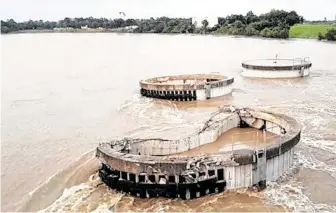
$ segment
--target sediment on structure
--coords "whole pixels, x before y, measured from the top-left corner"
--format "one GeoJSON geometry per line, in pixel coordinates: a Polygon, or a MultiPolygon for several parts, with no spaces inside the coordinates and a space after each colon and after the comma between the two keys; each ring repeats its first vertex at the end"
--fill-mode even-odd
{"type": "Polygon", "coordinates": [[[302,58],[294,59],[281,59],[275,58],[277,59],[269,59],[255,60],[247,61],[242,63],[243,70],[241,74],[242,76],[247,77],[270,78],[286,78],[303,77],[309,75],[312,64],[307,58],[301,59],[302,58]]]}
{"type": "Polygon", "coordinates": [[[276,180],[292,165],[294,152],[294,148],[300,139],[301,127],[294,119],[285,115],[247,108],[237,108],[225,106],[217,111],[207,120],[202,128],[186,137],[178,140],[173,140],[157,138],[140,139],[128,138],[117,139],[106,143],[102,143],[97,147],[96,156],[101,162],[102,166],[99,171],[99,175],[103,182],[113,189],[126,192],[139,197],[155,197],[159,196],[173,198],[190,199],[227,190],[254,186],[261,190],[265,188],[267,182],[276,180]],[[276,143],[267,144],[263,147],[243,146],[235,147],[233,143],[231,149],[212,154],[193,156],[175,155],[215,141],[219,136],[230,129],[252,127],[264,131],[269,131],[279,136],[276,143]]]}
{"type": "Polygon", "coordinates": [[[229,94],[233,91],[231,87],[234,80],[234,78],[220,75],[206,74],[202,74],[196,75],[184,75],[170,76],[158,77],[140,81],[140,92],[142,96],[154,98],[170,100],[177,101],[188,101],[203,100],[225,95],[229,94]]]}

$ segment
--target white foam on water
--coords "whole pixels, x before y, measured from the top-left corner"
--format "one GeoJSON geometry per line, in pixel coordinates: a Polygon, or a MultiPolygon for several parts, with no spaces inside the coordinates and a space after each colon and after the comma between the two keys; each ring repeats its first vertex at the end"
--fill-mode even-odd
{"type": "Polygon", "coordinates": [[[332,212],[336,211],[336,206],[333,206],[325,204],[320,204],[322,203],[317,204],[313,203],[308,197],[308,196],[304,194],[304,187],[303,187],[297,183],[279,184],[276,183],[269,185],[265,193],[267,196],[267,200],[271,202],[272,204],[286,206],[289,208],[293,209],[293,212],[319,212],[323,211],[328,212],[332,212]]]}
{"type": "Polygon", "coordinates": [[[331,153],[336,154],[336,141],[328,140],[315,139],[309,138],[303,138],[301,142],[308,146],[313,148],[317,148],[328,152],[331,153]]]}
{"type": "Polygon", "coordinates": [[[304,167],[315,170],[318,170],[326,172],[335,178],[336,178],[336,168],[316,159],[313,155],[309,155],[309,156],[302,151],[296,151],[296,155],[300,164],[304,167]]]}
{"type": "MultiPolygon", "coordinates": [[[[318,103],[310,103],[308,104],[298,99],[293,99],[295,100],[285,101],[281,102],[283,103],[278,103],[271,105],[271,104],[266,106],[262,105],[258,106],[258,108],[267,110],[278,111],[282,113],[285,113],[294,117],[299,121],[302,122],[309,120],[321,121],[324,120],[320,117],[324,115],[326,116],[330,116],[335,117],[336,115],[336,109],[333,107],[329,107],[324,104],[318,103]],[[287,109],[291,109],[290,111],[287,109]]],[[[316,122],[313,124],[317,124],[316,122]]],[[[332,103],[331,106],[333,106],[332,103]]]]}
{"type": "Polygon", "coordinates": [[[109,206],[106,204],[98,206],[98,208],[97,208],[93,211],[91,212],[94,213],[105,213],[108,212],[106,213],[110,212],[114,212],[110,210],[109,211],[109,206]]]}
{"type": "MultiPolygon", "coordinates": [[[[72,206],[76,205],[76,203],[72,203],[67,202],[68,198],[69,200],[73,200],[73,198],[74,194],[79,192],[80,191],[85,191],[85,189],[89,189],[90,187],[86,183],[84,184],[80,184],[64,190],[63,194],[51,205],[48,207],[38,212],[42,213],[47,212],[52,212],[59,211],[60,206],[64,206],[68,204],[69,204],[72,206]]],[[[78,203],[78,200],[77,201],[78,203]]]]}
{"type": "MultiPolygon", "coordinates": [[[[79,209],[78,207],[82,204],[85,199],[91,195],[91,193],[95,191],[101,182],[99,176],[96,174],[94,174],[89,177],[89,181],[78,185],[75,185],[69,188],[64,189],[64,190],[61,196],[50,205],[44,209],[37,212],[43,213],[46,212],[56,212],[73,211],[79,209]]],[[[103,210],[105,213],[108,208],[106,209],[102,207],[96,209],[99,210],[103,210]]]]}
{"type": "Polygon", "coordinates": [[[304,187],[298,183],[291,182],[286,184],[282,183],[278,184],[279,183],[273,183],[269,185],[265,192],[267,196],[267,200],[271,202],[272,204],[286,206],[290,208],[295,212],[305,212],[328,211],[332,211],[336,210],[335,206],[330,206],[326,204],[315,204],[309,199],[307,195],[303,193],[304,187]]]}
{"type": "Polygon", "coordinates": [[[123,114],[123,116],[128,115],[134,116],[135,117],[146,118],[147,116],[146,114],[147,110],[153,107],[154,103],[152,99],[143,98],[139,95],[138,94],[132,96],[128,99],[118,108],[118,112],[123,114]]]}
{"type": "Polygon", "coordinates": [[[140,117],[142,120],[142,122],[147,121],[147,122],[151,120],[154,121],[157,119],[167,119],[175,123],[183,123],[183,113],[177,109],[176,105],[168,101],[155,100],[148,98],[144,98],[139,95],[134,95],[126,101],[118,110],[122,115],[124,117],[129,116],[134,118],[138,120],[140,117]],[[161,110],[157,110],[158,107],[161,110]]]}
{"type": "Polygon", "coordinates": [[[133,95],[129,98],[127,99],[126,100],[117,110],[119,112],[121,112],[130,107],[136,104],[141,105],[147,105],[152,102],[150,101],[152,100],[148,99],[140,98],[142,97],[139,94],[133,95]]]}
{"type": "Polygon", "coordinates": [[[336,206],[333,206],[321,203],[313,203],[305,193],[305,188],[301,182],[296,181],[293,177],[294,173],[298,170],[300,163],[297,161],[294,166],[283,175],[279,179],[277,182],[273,182],[269,183],[264,193],[265,193],[267,201],[275,205],[279,205],[286,206],[290,208],[295,212],[314,212],[318,211],[319,212],[323,211],[328,212],[332,212],[336,211],[336,206]]]}
{"type": "Polygon", "coordinates": [[[298,111],[309,112],[304,114],[307,116],[309,114],[315,117],[318,115],[324,114],[332,116],[336,116],[336,110],[333,108],[328,108],[324,105],[320,103],[308,103],[310,104],[304,103],[298,103],[289,107],[293,107],[293,109],[298,111]]]}
{"type": "Polygon", "coordinates": [[[175,103],[169,101],[155,100],[148,98],[144,98],[138,95],[134,95],[126,101],[119,109],[122,115],[123,120],[132,120],[137,123],[136,128],[128,131],[123,135],[127,137],[155,137],[155,138],[159,137],[169,139],[174,139],[178,138],[182,135],[197,131],[204,124],[205,115],[211,112],[207,112],[194,110],[180,110],[175,103]],[[166,136],[174,136],[174,138],[168,137],[166,136]],[[173,135],[169,133],[174,133],[173,135]]]}

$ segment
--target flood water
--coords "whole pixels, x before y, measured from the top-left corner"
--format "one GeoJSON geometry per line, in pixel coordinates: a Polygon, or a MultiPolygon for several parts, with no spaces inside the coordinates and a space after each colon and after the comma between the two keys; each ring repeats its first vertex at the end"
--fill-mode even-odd
{"type": "Polygon", "coordinates": [[[172,155],[174,156],[178,155],[183,156],[192,156],[209,155],[214,154],[220,152],[224,152],[241,149],[249,149],[257,147],[263,148],[270,144],[280,143],[280,137],[273,133],[266,131],[264,136],[262,131],[255,128],[233,128],[221,134],[214,142],[206,144],[200,146],[187,151],[172,155]]]}
{"type": "Polygon", "coordinates": [[[35,211],[39,210],[52,211],[92,211],[102,209],[114,211],[241,211],[304,211],[336,211],[336,52],[336,44],[311,40],[269,40],[250,38],[180,35],[161,35],[107,34],[22,34],[1,36],[2,69],[1,87],[2,91],[1,108],[1,211],[35,211]],[[190,201],[163,199],[136,199],[110,190],[102,184],[97,177],[98,162],[93,158],[93,150],[98,143],[119,136],[159,136],[182,137],[201,126],[203,121],[221,104],[230,104],[238,106],[254,106],[295,117],[303,126],[302,139],[296,150],[293,168],[277,182],[273,183],[262,193],[243,190],[225,193],[190,201]],[[142,98],[139,94],[139,80],[162,75],[205,73],[215,72],[236,77],[232,95],[207,101],[180,103],[142,98]],[[305,78],[276,80],[248,79],[240,76],[242,61],[275,57],[283,58],[310,57],[313,64],[310,76],[305,78]]]}

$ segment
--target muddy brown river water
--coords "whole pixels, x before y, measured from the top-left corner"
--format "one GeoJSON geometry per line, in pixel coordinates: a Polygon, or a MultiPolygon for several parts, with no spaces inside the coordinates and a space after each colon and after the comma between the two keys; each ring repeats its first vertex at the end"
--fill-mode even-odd
{"type": "Polygon", "coordinates": [[[311,40],[269,40],[251,38],[181,35],[85,34],[22,34],[1,36],[1,91],[1,211],[60,211],[93,211],[97,210],[126,211],[329,211],[336,211],[336,52],[336,44],[311,40]],[[243,189],[189,201],[162,199],[138,199],[111,191],[100,182],[96,173],[99,164],[93,157],[93,150],[99,142],[118,136],[159,136],[181,137],[202,126],[203,121],[221,104],[230,104],[238,106],[254,106],[295,117],[303,126],[302,139],[296,150],[293,168],[278,181],[270,184],[266,190],[260,193],[243,189]],[[180,103],[142,98],[139,94],[138,80],[157,76],[181,74],[206,73],[214,72],[235,77],[234,89],[231,95],[207,101],[180,103]],[[282,58],[310,57],[313,64],[310,76],[305,78],[274,80],[244,78],[240,76],[241,63],[246,60],[274,57],[277,53],[282,58]]]}
{"type": "Polygon", "coordinates": [[[275,134],[266,131],[264,136],[263,131],[253,128],[233,128],[223,133],[220,137],[218,137],[214,142],[202,145],[193,149],[173,155],[174,156],[178,155],[189,156],[210,155],[218,152],[225,151],[235,150],[240,149],[254,147],[262,147],[260,148],[266,147],[267,144],[273,144],[279,142],[280,138],[275,134]]]}

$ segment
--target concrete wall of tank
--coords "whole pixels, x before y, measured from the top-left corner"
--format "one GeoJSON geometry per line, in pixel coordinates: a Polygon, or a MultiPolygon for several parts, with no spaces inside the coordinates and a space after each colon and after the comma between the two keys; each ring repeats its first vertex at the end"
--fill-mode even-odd
{"type": "MultiPolygon", "coordinates": [[[[265,128],[269,131],[282,135],[282,139],[281,143],[245,152],[245,154],[234,153],[234,163],[226,163],[214,162],[209,164],[206,169],[195,169],[195,179],[203,175],[207,177],[214,176],[215,178],[214,186],[216,186],[216,191],[246,187],[268,182],[275,181],[293,164],[294,148],[300,139],[300,128],[298,124],[290,118],[285,116],[281,117],[257,111],[251,111],[249,115],[245,116],[240,113],[239,118],[248,124],[257,128],[265,128]],[[286,128],[286,132],[282,131],[286,128]]],[[[161,157],[152,156],[135,155],[128,157],[124,152],[113,156],[108,156],[103,152],[97,150],[97,156],[104,164],[108,165],[119,174],[118,178],[130,181],[131,179],[137,182],[141,179],[145,182],[149,180],[151,184],[156,184],[156,188],[165,187],[170,179],[174,179],[173,184],[183,184],[179,180],[183,172],[188,169],[187,162],[177,158],[170,161],[166,159],[159,160],[161,157]],[[139,178],[142,174],[145,178],[139,178]]],[[[219,122],[212,126],[217,128],[209,128],[199,134],[199,138],[195,139],[197,141],[193,146],[207,143],[226,130],[237,124],[237,118],[233,118],[229,125],[219,122]]],[[[160,147],[168,152],[177,151],[170,149],[169,142],[162,144],[160,140],[151,142],[155,146],[160,147]]],[[[178,150],[183,151],[190,148],[186,141],[174,145],[178,150]]],[[[187,198],[192,194],[190,190],[185,191],[183,196],[187,198]]],[[[155,153],[162,153],[162,150],[151,150],[148,152],[155,153]]],[[[197,192],[193,198],[205,193],[197,192]]],[[[207,194],[212,190],[202,188],[207,194]]],[[[223,116],[218,113],[218,117],[223,116]]],[[[195,184],[199,183],[196,180],[195,184]]]]}
{"type": "MultiPolygon", "coordinates": [[[[203,131],[198,134],[195,134],[189,137],[184,138],[180,140],[163,140],[157,139],[147,140],[143,142],[135,143],[131,144],[132,148],[131,153],[133,154],[146,155],[169,155],[178,153],[190,150],[205,144],[210,143],[214,141],[222,134],[232,128],[238,127],[240,119],[237,113],[235,113],[226,118],[222,120],[217,124],[216,128],[210,128],[203,131]]],[[[216,116],[221,116],[220,114],[216,116]]]]}
{"type": "MultiPolygon", "coordinates": [[[[249,117],[244,119],[244,117],[240,118],[238,114],[234,114],[222,119],[218,118],[219,121],[216,125],[216,127],[210,128],[197,134],[184,138],[180,140],[167,140],[155,139],[147,140],[143,142],[133,143],[132,148],[130,153],[134,154],[145,155],[170,155],[187,151],[193,149],[202,145],[210,143],[214,141],[221,135],[225,132],[233,128],[238,127],[241,119],[253,127],[259,129],[264,125],[264,129],[275,134],[279,136],[274,140],[281,140],[280,135],[282,134],[281,127],[286,128],[286,123],[281,120],[273,121],[268,121],[261,119],[249,117]]],[[[216,115],[221,117],[221,114],[216,115]]]]}
{"type": "Polygon", "coordinates": [[[141,91],[140,92],[142,96],[149,97],[178,101],[185,101],[204,100],[217,97],[226,95],[232,93],[232,85],[234,81],[234,78],[226,78],[211,82],[206,82],[206,80],[203,82],[196,81],[199,83],[195,85],[195,80],[186,80],[185,82],[182,80],[171,80],[166,82],[158,83],[144,82],[146,81],[140,82],[141,91]]]}
{"type": "Polygon", "coordinates": [[[228,85],[220,87],[212,88],[210,90],[209,96],[207,93],[206,89],[202,89],[196,90],[197,101],[198,100],[206,100],[208,95],[208,98],[213,98],[223,96],[231,93],[232,91],[232,84],[230,84],[228,85]]]}
{"type": "Polygon", "coordinates": [[[247,77],[266,78],[289,78],[304,77],[309,75],[310,73],[310,68],[306,68],[302,70],[266,70],[250,69],[246,69],[244,68],[241,74],[242,76],[247,77]]]}
{"type": "Polygon", "coordinates": [[[266,181],[269,182],[275,181],[286,171],[290,168],[293,163],[294,156],[294,152],[295,148],[294,147],[285,152],[278,156],[273,157],[269,159],[267,159],[266,176],[266,181]]]}
{"type": "MultiPolygon", "coordinates": [[[[195,186],[190,185],[190,189],[186,188],[182,195],[178,194],[174,197],[178,197],[187,199],[200,197],[207,194],[228,190],[257,186],[261,183],[268,183],[276,180],[293,164],[294,147],[288,151],[278,156],[266,160],[266,167],[258,167],[257,162],[249,164],[234,166],[229,166],[219,167],[215,169],[209,169],[203,173],[207,175],[214,175],[215,179],[212,185],[215,189],[207,188],[201,188],[193,193],[191,188],[195,188],[195,186]],[[261,169],[265,171],[260,171],[261,169]]],[[[143,173],[139,175],[133,173],[114,170],[114,174],[116,174],[119,181],[122,180],[127,181],[131,184],[135,185],[141,183],[147,183],[151,185],[145,191],[145,197],[154,197],[158,196],[157,192],[154,190],[161,191],[160,187],[165,187],[168,183],[174,185],[177,189],[185,183],[180,175],[173,175],[151,174],[143,173]],[[157,194],[153,196],[153,190],[157,194]]],[[[110,185],[110,187],[115,188],[121,184],[115,184],[114,186],[110,185]]],[[[196,174],[196,179],[200,175],[196,174]]],[[[109,181],[104,181],[109,185],[109,181]]],[[[136,197],[141,195],[136,193],[136,197]]],[[[195,185],[199,184],[195,181],[195,185]]]]}
{"type": "MultiPolygon", "coordinates": [[[[289,129],[291,128],[287,121],[282,118],[271,116],[267,117],[268,120],[264,120],[260,118],[256,117],[247,117],[239,116],[235,113],[230,116],[226,116],[220,113],[214,116],[215,124],[210,124],[209,128],[205,128],[197,133],[183,139],[179,140],[167,140],[159,139],[139,140],[142,142],[135,142],[131,144],[132,148],[130,154],[141,155],[155,155],[155,156],[176,154],[182,152],[195,148],[201,145],[213,142],[218,137],[224,132],[232,128],[239,126],[240,119],[247,123],[249,125],[259,129],[262,128],[268,131],[282,136],[283,137],[278,136],[274,139],[280,142],[273,144],[274,148],[267,146],[268,151],[269,150],[280,147],[285,144],[285,140],[291,140],[293,136],[298,137],[292,134],[289,136],[285,134],[284,129],[289,129]],[[145,147],[150,147],[148,149],[145,147]]],[[[253,115],[261,117],[268,115],[265,113],[257,113],[253,115]]],[[[275,155],[273,150],[270,158],[282,153],[275,153],[275,155]]],[[[288,148],[284,147],[281,149],[284,151],[288,151],[288,148]]],[[[279,148],[274,152],[281,152],[279,148]]],[[[253,146],[250,150],[254,150],[253,146]]],[[[296,140],[298,143],[299,137],[296,140]]]]}

